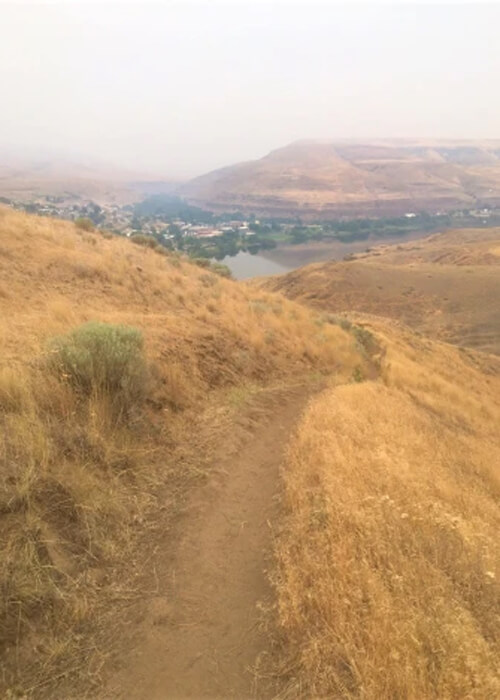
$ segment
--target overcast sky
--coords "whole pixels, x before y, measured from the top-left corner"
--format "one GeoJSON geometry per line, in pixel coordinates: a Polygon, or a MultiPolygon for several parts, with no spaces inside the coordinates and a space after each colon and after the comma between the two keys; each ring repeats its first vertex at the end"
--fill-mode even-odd
{"type": "Polygon", "coordinates": [[[57,4],[0,4],[0,147],[79,155],[166,176],[190,176],[237,161],[259,157],[274,148],[300,138],[371,137],[500,137],[500,5],[427,5],[343,6],[332,3],[240,2],[166,2],[113,4],[69,1],[57,4]]]}

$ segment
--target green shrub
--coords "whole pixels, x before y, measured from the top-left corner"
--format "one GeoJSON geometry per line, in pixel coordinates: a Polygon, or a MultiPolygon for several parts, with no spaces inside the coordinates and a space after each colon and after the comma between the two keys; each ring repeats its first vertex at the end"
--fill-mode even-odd
{"type": "Polygon", "coordinates": [[[148,374],[143,349],[143,337],[139,330],[132,327],[96,322],[89,322],[77,328],[66,335],[55,338],[50,345],[50,363],[61,377],[73,385],[75,389],[84,395],[103,394],[110,396],[120,412],[127,411],[133,404],[142,400],[147,390],[148,374]]]}
{"type": "Polygon", "coordinates": [[[135,244],[154,249],[158,248],[160,245],[156,239],[153,236],[141,234],[134,234],[129,238],[135,244]]]}
{"type": "Polygon", "coordinates": [[[351,330],[352,326],[352,322],[345,318],[340,318],[338,322],[339,326],[344,330],[347,331],[351,330]]]}
{"type": "Polygon", "coordinates": [[[352,374],[352,379],[355,383],[359,383],[364,381],[364,376],[362,371],[360,367],[358,365],[354,370],[352,374]]]}
{"type": "Polygon", "coordinates": [[[232,274],[228,266],[217,262],[213,262],[210,267],[211,271],[220,276],[230,279],[232,278],[232,274]]]}
{"type": "Polygon", "coordinates": [[[368,352],[372,347],[374,340],[373,334],[369,330],[364,328],[360,326],[353,326],[352,331],[360,347],[368,352]]]}
{"type": "Polygon", "coordinates": [[[217,262],[212,261],[208,258],[198,257],[193,257],[189,259],[191,262],[199,267],[210,270],[212,272],[220,276],[227,278],[232,278],[232,274],[228,266],[224,264],[217,262]]]}
{"type": "Polygon", "coordinates": [[[94,224],[90,218],[86,217],[80,217],[76,219],[75,220],[75,226],[79,229],[85,231],[93,231],[94,229],[94,224]]]}
{"type": "Polygon", "coordinates": [[[211,263],[209,259],[207,258],[192,258],[192,262],[198,266],[204,268],[209,268],[211,267],[211,263]]]}
{"type": "Polygon", "coordinates": [[[130,238],[131,241],[137,245],[149,248],[162,255],[166,256],[170,255],[170,251],[163,245],[153,236],[142,234],[133,234],[130,238]]]}

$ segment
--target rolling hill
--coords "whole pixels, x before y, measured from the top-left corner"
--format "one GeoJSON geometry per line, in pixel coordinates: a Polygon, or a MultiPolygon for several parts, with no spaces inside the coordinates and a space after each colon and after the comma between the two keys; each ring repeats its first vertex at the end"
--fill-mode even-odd
{"type": "Polygon", "coordinates": [[[284,492],[284,517],[275,547],[277,566],[274,579],[277,601],[274,621],[279,658],[272,668],[282,681],[279,698],[342,698],[348,700],[398,698],[434,700],[469,698],[476,700],[499,696],[500,676],[496,661],[500,648],[499,620],[500,600],[497,535],[500,524],[499,497],[500,434],[500,358],[421,338],[398,324],[374,318],[363,327],[374,335],[381,348],[379,379],[330,388],[312,400],[290,444],[283,470],[284,492]]]}
{"type": "Polygon", "coordinates": [[[42,197],[56,197],[61,201],[77,203],[82,200],[92,200],[99,204],[129,204],[141,200],[151,192],[170,192],[179,185],[172,180],[153,180],[151,176],[93,161],[86,162],[68,158],[48,156],[38,158],[18,155],[0,151],[0,197],[25,202],[42,197]]]}
{"type": "Polygon", "coordinates": [[[348,329],[353,320],[363,325],[363,334],[373,334],[379,348],[380,373],[377,380],[330,388],[312,400],[290,445],[283,473],[285,518],[275,547],[277,563],[274,579],[278,601],[274,620],[280,657],[272,669],[282,677],[281,697],[418,698],[489,697],[500,693],[500,679],[493,660],[499,649],[499,596],[495,530],[499,526],[500,406],[497,396],[500,368],[500,230],[456,230],[400,245],[382,246],[346,261],[315,264],[257,284],[317,309],[336,314],[332,318],[348,329]]]}
{"type": "Polygon", "coordinates": [[[487,335],[476,345],[494,350],[498,347],[498,232],[461,231],[372,252],[348,262],[313,266],[254,286],[229,280],[176,254],[97,231],[84,231],[72,223],[25,215],[0,207],[0,692],[8,698],[115,698],[162,700],[166,697],[363,698],[402,697],[412,700],[466,697],[476,700],[498,696],[498,500],[500,357],[425,337],[420,330],[460,342],[460,333],[486,323],[487,335]]]}
{"type": "Polygon", "coordinates": [[[434,211],[500,203],[500,141],[458,141],[379,140],[366,142],[344,141],[321,142],[300,141],[273,151],[261,159],[223,168],[194,179],[181,187],[179,191],[190,203],[216,211],[238,210],[259,215],[301,217],[306,220],[334,218],[340,216],[387,216],[422,210],[434,211]]]}
{"type": "Polygon", "coordinates": [[[334,312],[360,312],[399,320],[426,335],[460,345],[500,354],[500,229],[481,229],[452,231],[399,245],[375,247],[368,252],[353,255],[351,260],[313,264],[264,282],[265,287],[282,293],[289,297],[316,308],[334,312]]]}
{"type": "Polygon", "coordinates": [[[319,321],[315,314],[279,296],[247,288],[175,255],[167,255],[118,237],[80,230],[73,223],[17,213],[0,206],[0,661],[0,696],[21,687],[23,694],[58,698],[79,697],[79,680],[89,685],[90,669],[101,664],[104,650],[115,644],[120,620],[116,604],[127,600],[137,583],[141,551],[149,546],[152,524],[161,517],[161,532],[169,532],[190,490],[208,469],[215,442],[237,433],[238,408],[253,394],[334,372],[348,380],[355,366],[366,363],[356,347],[354,335],[319,321]],[[55,686],[69,677],[70,689],[56,691],[55,686]],[[134,365],[124,362],[133,350],[134,365]]]}

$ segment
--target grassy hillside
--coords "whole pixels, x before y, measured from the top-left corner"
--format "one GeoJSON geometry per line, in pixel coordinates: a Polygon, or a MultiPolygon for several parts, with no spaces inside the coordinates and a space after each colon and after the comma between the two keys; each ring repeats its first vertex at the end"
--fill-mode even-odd
{"type": "Polygon", "coordinates": [[[500,607],[498,534],[500,525],[498,498],[500,494],[500,362],[496,358],[425,340],[389,324],[372,321],[371,329],[381,346],[381,380],[333,388],[320,395],[310,407],[290,447],[283,473],[285,488],[285,517],[276,548],[278,567],[276,575],[278,644],[282,653],[273,671],[282,678],[281,698],[406,698],[416,700],[499,697],[500,691],[498,668],[500,607]]]}
{"type": "Polygon", "coordinates": [[[265,281],[263,286],[267,289],[281,292],[289,298],[297,300],[314,308],[334,312],[361,312],[400,320],[426,335],[462,345],[500,354],[500,229],[452,231],[396,246],[381,246],[363,254],[357,254],[349,261],[314,264],[265,281]]]}
{"type": "Polygon", "coordinates": [[[345,262],[318,264],[258,283],[319,310],[340,313],[346,328],[354,317],[363,322],[365,335],[370,329],[379,348],[380,373],[376,381],[333,387],[315,399],[300,425],[283,470],[285,490],[283,531],[276,544],[277,642],[281,654],[273,670],[283,681],[279,697],[400,698],[487,698],[500,695],[498,667],[500,607],[498,546],[500,475],[500,360],[490,352],[500,354],[500,231],[463,231],[437,235],[403,245],[380,247],[345,262]],[[463,346],[459,348],[430,339],[439,338],[463,346]]]}
{"type": "Polygon", "coordinates": [[[299,216],[305,219],[330,219],[339,216],[389,216],[414,211],[448,209],[475,208],[478,202],[496,204],[500,174],[499,144],[495,141],[466,141],[380,139],[375,141],[299,141],[273,151],[261,159],[223,168],[194,179],[179,190],[190,202],[217,211],[239,211],[274,216],[299,216]]]}
{"type": "Polygon", "coordinates": [[[136,573],[137,546],[158,506],[157,493],[174,515],[193,476],[191,452],[204,453],[200,435],[213,418],[237,405],[236,394],[275,383],[309,381],[319,374],[334,372],[347,381],[366,364],[353,335],[275,294],[252,290],[174,256],[167,256],[124,240],[79,230],[71,223],[27,216],[0,208],[0,652],[3,663],[0,687],[52,696],[54,684],[66,676],[97,682],[108,652],[96,643],[103,635],[110,644],[112,606],[138,595],[131,580],[136,573]]]}
{"type": "Polygon", "coordinates": [[[230,468],[232,455],[220,455],[223,434],[241,435],[251,418],[242,408],[247,396],[279,386],[286,397],[288,387],[327,387],[311,402],[290,444],[283,470],[283,519],[276,545],[276,655],[267,671],[278,680],[278,698],[489,698],[500,694],[496,670],[500,606],[498,585],[500,362],[496,356],[431,340],[404,327],[402,320],[427,333],[465,343],[481,324],[486,329],[479,346],[498,350],[498,233],[462,232],[377,251],[349,262],[313,266],[257,285],[239,284],[182,258],[124,240],[78,229],[71,223],[27,216],[2,208],[0,212],[0,618],[1,692],[30,697],[80,697],[100,691],[121,629],[117,610],[145,597],[142,571],[155,557],[153,532],[161,521],[163,539],[178,537],[183,528],[180,514],[191,487],[207,476],[210,454],[230,468]],[[282,296],[275,288],[311,306],[314,310],[282,296]]]}

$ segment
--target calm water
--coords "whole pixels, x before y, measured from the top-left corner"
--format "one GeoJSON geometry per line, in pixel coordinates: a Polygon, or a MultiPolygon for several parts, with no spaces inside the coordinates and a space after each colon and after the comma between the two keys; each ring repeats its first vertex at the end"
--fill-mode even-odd
{"type": "Polygon", "coordinates": [[[226,256],[221,262],[229,267],[234,278],[241,280],[259,276],[264,276],[284,273],[294,268],[266,258],[259,254],[253,255],[247,252],[240,251],[236,256],[226,256]]]}
{"type": "Polygon", "coordinates": [[[234,278],[241,280],[259,276],[282,274],[293,269],[315,262],[321,262],[329,260],[341,260],[346,256],[352,253],[361,252],[382,244],[397,244],[428,236],[429,232],[417,232],[398,237],[372,239],[350,243],[343,243],[338,241],[328,242],[315,242],[296,245],[286,245],[255,255],[241,251],[235,256],[226,256],[221,262],[228,266],[232,273],[234,278]]]}

